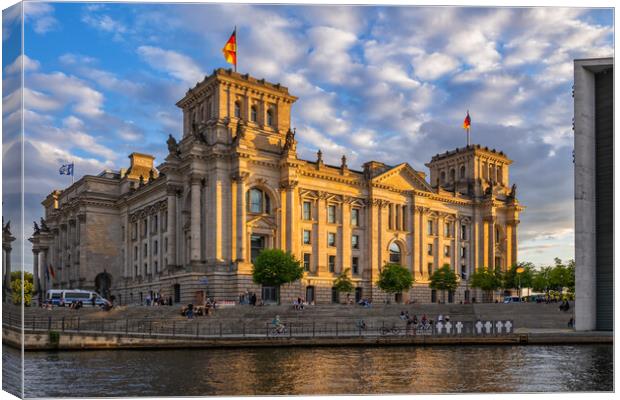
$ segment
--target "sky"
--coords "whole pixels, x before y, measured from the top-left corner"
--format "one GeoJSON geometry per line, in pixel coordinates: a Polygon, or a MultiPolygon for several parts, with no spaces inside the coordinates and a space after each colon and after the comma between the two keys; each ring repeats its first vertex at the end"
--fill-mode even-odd
{"type": "MultiPolygon", "coordinates": [[[[3,12],[3,160],[19,164],[20,68],[24,68],[24,118],[25,236],[32,234],[31,222],[42,217],[41,201],[53,190],[69,186],[71,178],[58,175],[58,168],[69,159],[75,162],[76,177],[129,166],[127,155],[134,151],[154,154],[159,164],[167,154],[166,136],[181,137],[181,111],[174,105],[188,90],[218,67],[228,68],[220,50],[236,25],[238,45],[238,71],[287,86],[291,94],[299,97],[292,110],[292,125],[297,131],[299,157],[314,160],[319,147],[326,162],[337,164],[344,153],[351,168],[358,168],[367,160],[377,160],[392,165],[407,161],[413,168],[428,172],[424,165],[435,154],[466,145],[462,122],[468,109],[472,120],[472,142],[504,151],[513,161],[509,180],[517,184],[519,201],[526,206],[519,227],[519,260],[541,265],[552,264],[554,258],[574,258],[572,97],[573,59],[614,56],[613,10],[578,8],[522,8],[232,5],[198,4],[25,3],[24,55],[17,56],[19,13],[10,9],[3,12]]],[[[3,169],[4,219],[17,215],[20,176],[3,169]]],[[[24,265],[29,270],[33,257],[26,241],[24,265]]]]}

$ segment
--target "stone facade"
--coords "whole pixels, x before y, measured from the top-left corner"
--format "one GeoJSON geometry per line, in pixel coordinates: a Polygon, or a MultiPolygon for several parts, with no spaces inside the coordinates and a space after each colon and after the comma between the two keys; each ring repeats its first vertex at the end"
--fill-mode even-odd
{"type": "MultiPolygon", "coordinates": [[[[46,226],[33,236],[34,251],[44,260],[34,265],[54,266],[56,279],[42,279],[46,287],[100,288],[105,283],[121,303],[140,302],[153,291],[182,302],[198,301],[205,295],[234,301],[246,289],[268,298],[271,291],[251,283],[252,258],[263,248],[279,248],[292,252],[307,268],[303,279],[280,289],[283,302],[300,296],[321,303],[332,302],[332,280],[347,270],[358,289],[355,295],[381,301],[387,297],[375,286],[381,269],[388,261],[398,262],[411,270],[417,283],[403,298],[428,303],[433,295],[427,285],[430,273],[448,263],[464,279],[478,266],[509,266],[517,262],[517,229],[522,208],[516,198],[516,186],[508,184],[510,161],[503,152],[474,145],[435,155],[428,164],[431,179],[405,162],[392,167],[374,160],[363,164],[363,170],[349,169],[344,155],[340,165],[325,165],[320,150],[314,162],[297,158],[295,133],[290,127],[290,111],[296,98],[284,87],[221,68],[189,90],[177,104],[183,111],[184,131],[179,143],[171,136],[168,141],[169,155],[156,169],[151,156],[133,153],[128,170],[102,172],[99,176],[85,176],[65,190],[52,192],[44,202],[46,226]]],[[[453,301],[465,300],[466,280],[462,279],[453,301]]]]}

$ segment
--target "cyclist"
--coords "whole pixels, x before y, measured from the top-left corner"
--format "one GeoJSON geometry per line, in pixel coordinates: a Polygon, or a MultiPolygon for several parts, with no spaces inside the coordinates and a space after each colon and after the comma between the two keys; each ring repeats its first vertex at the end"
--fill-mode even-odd
{"type": "Polygon", "coordinates": [[[276,315],[274,319],[272,321],[272,325],[274,329],[275,333],[277,333],[279,334],[284,332],[285,327],[282,323],[280,319],[279,315],[276,315]]]}

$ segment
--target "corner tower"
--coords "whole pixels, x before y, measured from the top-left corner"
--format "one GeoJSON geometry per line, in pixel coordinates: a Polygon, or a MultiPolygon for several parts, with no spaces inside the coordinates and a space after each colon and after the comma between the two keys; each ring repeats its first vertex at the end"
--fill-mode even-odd
{"type": "Polygon", "coordinates": [[[201,82],[197,83],[176,105],[183,110],[183,139],[193,135],[201,135],[208,144],[214,144],[218,142],[230,143],[239,132],[251,132],[272,140],[284,140],[290,125],[291,106],[298,98],[290,95],[287,88],[277,83],[272,83],[230,70],[221,68],[215,70],[201,82]]]}
{"type": "Polygon", "coordinates": [[[496,193],[506,194],[510,193],[509,166],[513,163],[503,152],[478,145],[471,145],[433,156],[430,162],[425,164],[430,170],[430,182],[433,187],[440,187],[446,190],[454,191],[471,196],[482,196],[491,186],[496,193]]]}

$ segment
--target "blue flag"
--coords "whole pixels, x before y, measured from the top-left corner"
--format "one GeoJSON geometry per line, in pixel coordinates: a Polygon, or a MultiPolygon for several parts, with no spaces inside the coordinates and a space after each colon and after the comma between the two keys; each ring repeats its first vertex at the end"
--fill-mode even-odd
{"type": "Polygon", "coordinates": [[[60,175],[66,175],[73,176],[74,174],[74,163],[69,163],[71,164],[65,164],[60,167],[59,171],[60,175]]]}

